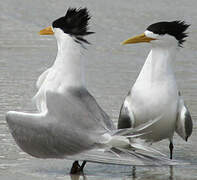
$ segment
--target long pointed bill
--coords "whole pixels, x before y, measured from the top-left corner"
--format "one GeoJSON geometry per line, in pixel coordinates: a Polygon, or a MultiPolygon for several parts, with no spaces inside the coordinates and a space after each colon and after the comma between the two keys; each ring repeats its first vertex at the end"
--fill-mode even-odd
{"type": "Polygon", "coordinates": [[[53,35],[54,33],[51,26],[50,26],[46,28],[41,30],[39,33],[41,35],[53,35]]]}
{"type": "Polygon", "coordinates": [[[153,40],[157,40],[156,39],[148,37],[143,33],[143,34],[130,38],[127,40],[123,42],[122,41],[122,45],[129,44],[139,43],[144,42],[149,42],[153,40]]]}

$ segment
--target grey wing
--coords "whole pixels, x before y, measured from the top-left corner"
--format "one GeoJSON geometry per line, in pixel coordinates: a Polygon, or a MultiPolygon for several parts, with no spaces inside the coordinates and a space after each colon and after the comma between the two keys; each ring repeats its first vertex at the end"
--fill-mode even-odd
{"type": "Polygon", "coordinates": [[[98,122],[103,125],[106,129],[113,130],[115,129],[114,123],[112,121],[105,111],[100,107],[95,99],[87,90],[88,89],[83,88],[79,89],[70,88],[70,90],[69,92],[73,95],[71,96],[76,98],[75,99],[79,102],[80,102],[81,106],[83,109],[83,111],[86,111],[93,117],[89,120],[96,122],[94,121],[98,122]]]}
{"type": "Polygon", "coordinates": [[[119,116],[118,121],[118,129],[129,128],[133,127],[134,123],[134,115],[130,106],[131,100],[130,96],[130,92],[129,92],[124,101],[124,102],[121,107],[119,116]]]}
{"type": "Polygon", "coordinates": [[[73,127],[69,124],[58,122],[58,118],[62,117],[60,116],[55,117],[55,116],[43,113],[42,114],[15,112],[14,111],[6,113],[6,118],[10,131],[16,142],[22,150],[31,155],[35,157],[42,158],[61,158],[70,155],[76,154],[88,149],[91,149],[94,145],[94,141],[92,141],[92,137],[87,134],[82,134],[80,130],[76,127],[77,126],[73,127]]]}
{"type": "Polygon", "coordinates": [[[74,154],[93,148],[97,142],[99,142],[101,137],[104,133],[109,132],[109,127],[113,127],[113,123],[111,126],[105,122],[112,123],[110,119],[98,105],[94,99],[86,90],[82,89],[71,89],[64,94],[51,92],[46,92],[46,97],[47,111],[42,113],[33,113],[9,112],[5,115],[11,132],[18,145],[26,152],[36,157],[45,158],[60,158],[65,156],[74,154]]]}
{"type": "Polygon", "coordinates": [[[78,96],[77,96],[75,91],[70,91],[65,94],[58,93],[46,91],[46,97],[47,111],[42,113],[36,114],[16,112],[8,112],[6,116],[7,121],[11,132],[15,140],[22,150],[33,156],[43,158],[60,158],[69,155],[75,154],[93,148],[95,144],[99,141],[102,134],[108,131],[105,124],[103,123],[102,114],[100,118],[94,115],[99,113],[101,109],[94,108],[95,105],[90,103],[89,105],[78,96]],[[91,105],[92,107],[91,111],[87,108],[91,105]]]}
{"type": "Polygon", "coordinates": [[[184,101],[180,95],[180,91],[179,94],[179,98],[178,107],[177,118],[175,130],[177,134],[185,140],[187,141],[188,137],[191,136],[193,127],[193,124],[191,116],[189,111],[187,107],[184,102],[184,101]]]}
{"type": "Polygon", "coordinates": [[[57,122],[60,123],[65,124],[66,128],[70,127],[78,136],[84,136],[84,140],[88,136],[92,141],[96,143],[99,139],[101,135],[114,129],[113,123],[107,115],[100,107],[95,100],[89,93],[85,88],[69,88],[64,94],[52,92],[46,92],[46,102],[49,115],[54,117],[57,122]]]}
{"type": "Polygon", "coordinates": [[[48,148],[49,146],[48,129],[46,128],[48,124],[45,120],[44,116],[46,115],[42,114],[38,114],[18,112],[12,111],[10,111],[6,113],[6,120],[11,133],[16,142],[21,149],[31,155],[36,157],[40,157],[44,158],[51,154],[53,150],[52,148],[48,148]]]}
{"type": "Polygon", "coordinates": [[[77,146],[78,151],[81,151],[93,148],[94,146],[102,141],[102,135],[106,133],[111,133],[111,129],[114,129],[113,123],[100,107],[95,100],[89,93],[85,88],[68,88],[65,94],[50,92],[48,91],[46,94],[46,100],[48,112],[49,116],[54,118],[53,122],[57,122],[56,124],[59,126],[56,131],[61,135],[66,133],[68,135],[65,137],[72,137],[67,139],[67,146],[69,146],[68,142],[77,146]],[[65,133],[60,131],[60,130],[64,128],[65,133]]]}

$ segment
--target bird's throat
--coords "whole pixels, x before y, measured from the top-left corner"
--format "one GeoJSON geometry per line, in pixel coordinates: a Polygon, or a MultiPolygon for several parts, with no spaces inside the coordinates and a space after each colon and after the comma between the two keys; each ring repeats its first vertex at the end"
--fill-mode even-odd
{"type": "Polygon", "coordinates": [[[81,58],[81,45],[75,42],[72,37],[68,36],[69,37],[64,37],[60,39],[57,39],[58,49],[58,51],[56,59],[53,66],[57,72],[58,75],[61,79],[62,77],[62,83],[64,83],[69,86],[83,86],[84,82],[84,67],[83,62],[81,58]]]}

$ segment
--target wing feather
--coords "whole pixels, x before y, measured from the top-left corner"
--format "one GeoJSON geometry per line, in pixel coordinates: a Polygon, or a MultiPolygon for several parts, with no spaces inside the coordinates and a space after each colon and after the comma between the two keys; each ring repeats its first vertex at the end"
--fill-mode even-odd
{"type": "Polygon", "coordinates": [[[188,137],[191,136],[193,127],[193,124],[192,119],[190,113],[181,96],[179,96],[179,100],[178,109],[176,125],[175,130],[177,134],[185,140],[187,141],[188,137]]]}
{"type": "Polygon", "coordinates": [[[134,115],[130,106],[130,92],[129,92],[124,101],[124,102],[121,107],[119,116],[118,121],[118,129],[129,128],[133,127],[134,125],[135,120],[134,115]]]}

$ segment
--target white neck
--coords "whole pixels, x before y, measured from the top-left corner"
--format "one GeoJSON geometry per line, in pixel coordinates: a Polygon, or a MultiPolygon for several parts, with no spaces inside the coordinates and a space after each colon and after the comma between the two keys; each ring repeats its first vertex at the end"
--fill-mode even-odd
{"type": "Polygon", "coordinates": [[[157,82],[161,82],[165,80],[173,79],[174,81],[174,75],[173,71],[171,67],[171,60],[175,58],[177,47],[160,47],[156,46],[154,47],[153,47],[148,56],[140,73],[136,81],[136,83],[138,82],[147,83],[151,84],[157,82]]]}
{"type": "Polygon", "coordinates": [[[62,79],[62,82],[60,83],[64,83],[65,86],[84,86],[85,81],[84,74],[84,65],[81,58],[81,46],[79,43],[75,42],[71,36],[66,34],[61,31],[57,32],[57,29],[55,33],[56,36],[58,48],[58,51],[56,59],[53,66],[58,73],[62,79]]]}

